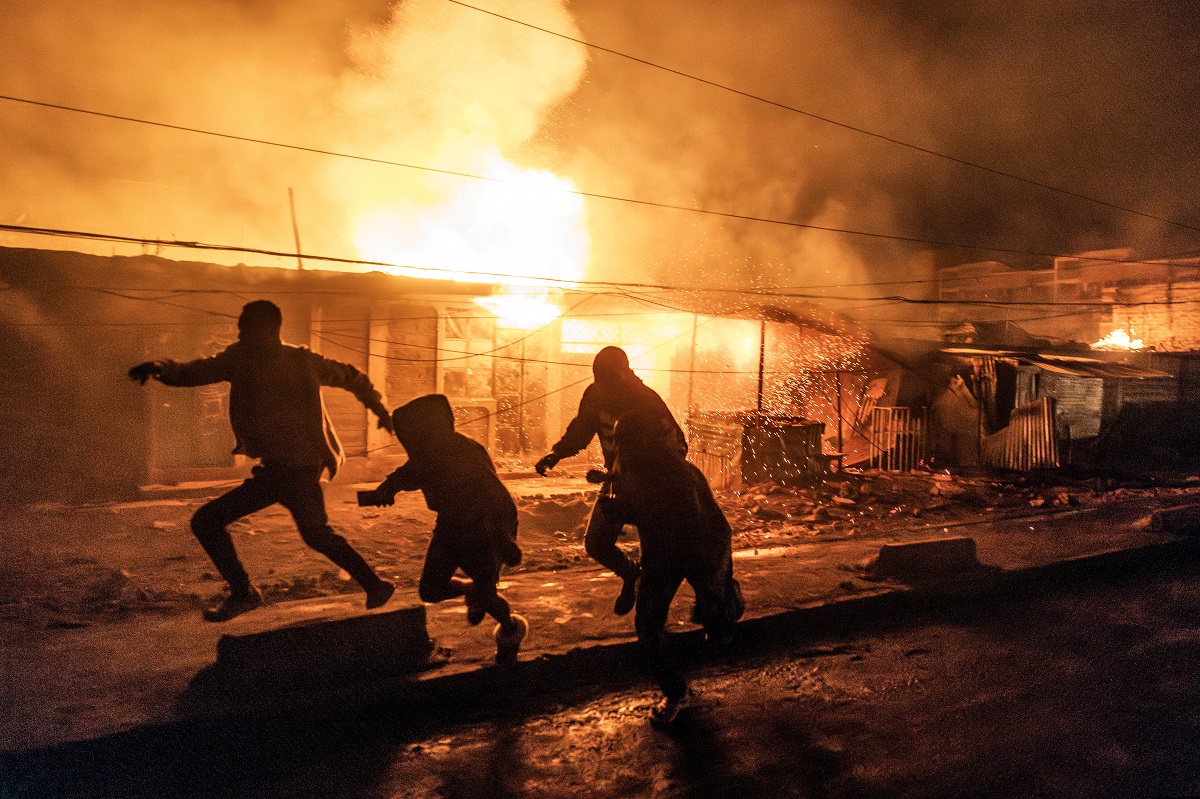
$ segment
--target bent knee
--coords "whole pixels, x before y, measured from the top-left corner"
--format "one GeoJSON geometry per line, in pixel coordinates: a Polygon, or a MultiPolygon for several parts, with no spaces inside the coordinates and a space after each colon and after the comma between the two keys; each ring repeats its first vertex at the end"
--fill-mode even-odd
{"type": "Polygon", "coordinates": [[[319,527],[301,528],[299,532],[302,539],[308,546],[318,551],[322,551],[328,547],[337,545],[345,540],[333,531],[332,527],[327,525],[319,527]]]}
{"type": "Polygon", "coordinates": [[[224,527],[222,521],[206,505],[198,509],[192,516],[190,520],[190,527],[191,531],[196,537],[201,538],[224,527]]]}
{"type": "Polygon", "coordinates": [[[431,603],[437,603],[454,597],[456,595],[449,590],[449,586],[421,582],[418,586],[418,597],[422,602],[431,603]]]}

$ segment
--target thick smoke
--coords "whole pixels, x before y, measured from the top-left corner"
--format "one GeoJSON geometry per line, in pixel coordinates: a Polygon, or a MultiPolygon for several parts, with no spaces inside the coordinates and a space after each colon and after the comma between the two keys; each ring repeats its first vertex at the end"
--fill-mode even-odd
{"type": "MultiPolygon", "coordinates": [[[[5,7],[0,31],[0,93],[254,138],[460,172],[479,172],[485,150],[513,150],[537,130],[546,111],[570,93],[584,74],[584,48],[439,0],[412,0],[394,5],[347,0],[319,5],[271,0],[157,4],[110,0],[74,0],[45,4],[22,1],[5,7]]],[[[415,170],[300,152],[3,102],[0,129],[7,157],[0,163],[0,223],[116,233],[136,237],[207,241],[286,251],[293,246],[287,189],[293,188],[305,251],[347,257],[357,256],[351,240],[354,216],[375,204],[433,204],[470,181],[415,170]]],[[[558,0],[509,0],[493,4],[498,11],[578,35],[558,0]]],[[[1,243],[29,245],[29,237],[5,236],[1,243]]],[[[37,238],[31,246],[54,246],[37,238]]]]}
{"type": "MultiPolygon", "coordinates": [[[[712,0],[652,4],[607,0],[574,6],[584,33],[592,41],[895,139],[1199,227],[1200,207],[1189,183],[1200,167],[1196,98],[1200,83],[1193,38],[1200,12],[1184,3],[1116,4],[1092,0],[1059,3],[975,1],[885,3],[815,0],[731,4],[712,0]]],[[[1035,252],[1067,252],[1104,247],[1134,246],[1147,256],[1200,248],[1200,235],[975,170],[598,52],[558,134],[576,150],[571,171],[580,184],[598,191],[857,231],[1035,252]]],[[[907,255],[916,244],[731,221],[704,220],[678,213],[593,204],[592,221],[600,261],[703,273],[707,282],[762,280],[781,285],[816,285],[905,278],[907,255]]],[[[951,258],[1032,263],[1040,260],[963,249],[951,258]]]]}
{"type": "MultiPolygon", "coordinates": [[[[390,160],[472,171],[484,140],[523,166],[555,169],[585,191],[908,238],[1038,252],[1132,246],[1149,256],[1200,248],[1200,235],[981,172],[597,52],[440,0],[413,0],[395,5],[359,0],[296,4],[276,0],[137,3],[126,0],[15,1],[0,10],[0,92],[390,160]]],[[[479,0],[480,5],[881,134],[1200,227],[1200,213],[1189,180],[1197,173],[1200,78],[1192,38],[1200,13],[1190,4],[952,0],[880,4],[850,0],[762,0],[758,2],[582,0],[567,8],[551,0],[479,0]]],[[[408,171],[1,103],[0,222],[286,248],[292,246],[286,189],[295,188],[305,250],[351,255],[353,214],[374,203],[437,200],[454,182],[408,171]]],[[[913,244],[589,199],[593,276],[728,285],[841,286],[905,278],[913,244]]],[[[964,249],[958,260],[1012,257],[964,249]]]]}

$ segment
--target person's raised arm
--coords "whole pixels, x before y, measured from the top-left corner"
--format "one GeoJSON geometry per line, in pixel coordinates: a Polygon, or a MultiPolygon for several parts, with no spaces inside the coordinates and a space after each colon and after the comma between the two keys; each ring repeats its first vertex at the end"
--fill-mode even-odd
{"type": "Polygon", "coordinates": [[[394,432],[390,413],[382,403],[381,394],[376,390],[368,376],[356,367],[312,353],[318,360],[318,373],[321,385],[339,388],[349,391],[369,410],[377,416],[379,428],[390,432],[394,432]]]}
{"type": "Polygon", "coordinates": [[[166,385],[178,387],[188,387],[206,385],[229,380],[229,358],[226,350],[214,356],[183,362],[177,362],[169,359],[144,362],[129,369],[128,376],[133,380],[143,385],[152,377],[166,385]]]}
{"type": "Polygon", "coordinates": [[[599,409],[593,386],[589,386],[584,392],[577,415],[572,419],[561,439],[552,447],[550,452],[541,458],[534,467],[537,473],[543,477],[548,469],[552,468],[563,458],[570,457],[587,447],[599,430],[599,409]]]}

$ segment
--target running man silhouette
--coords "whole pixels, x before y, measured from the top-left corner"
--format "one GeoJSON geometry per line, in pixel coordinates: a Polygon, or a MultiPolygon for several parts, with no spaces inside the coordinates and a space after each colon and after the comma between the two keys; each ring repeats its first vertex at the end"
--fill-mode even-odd
{"type": "Polygon", "coordinates": [[[305,543],[351,575],[367,593],[367,608],[383,606],[393,595],[394,585],[380,578],[359,554],[329,525],[320,479],[326,469],[332,478],[345,457],[321,398],[321,386],[339,387],[352,393],[379,418],[379,427],[391,431],[391,418],[368,377],[355,367],[281,341],[282,312],[272,301],[258,300],[245,304],[238,319],[239,340],[214,356],[180,363],[172,360],[147,361],[130,368],[129,377],[143,385],[152,377],[169,386],[191,387],[229,381],[230,420],[236,440],[235,452],[261,461],[241,485],[200,507],[190,520],[192,531],[230,588],[229,597],[203,614],[206,621],[223,622],[258,607],[263,601],[239,559],[227,526],[231,522],[279,502],[290,512],[305,543]]]}
{"type": "MultiPolygon", "coordinates": [[[[537,473],[543,476],[561,460],[586,448],[594,436],[599,436],[606,471],[612,469],[616,450],[613,435],[616,421],[629,413],[661,420],[662,438],[647,446],[660,446],[682,457],[688,452],[686,438],[661,397],[638,378],[630,368],[627,354],[620,347],[608,346],[598,351],[593,363],[594,382],[584,390],[577,413],[561,439],[534,465],[537,473]]],[[[614,606],[614,614],[624,615],[633,609],[636,598],[636,587],[640,569],[638,562],[630,558],[616,543],[624,524],[634,522],[618,513],[619,503],[602,502],[603,498],[612,494],[611,482],[607,480],[603,483],[589,520],[585,536],[585,550],[588,555],[622,579],[623,586],[614,606]]]]}

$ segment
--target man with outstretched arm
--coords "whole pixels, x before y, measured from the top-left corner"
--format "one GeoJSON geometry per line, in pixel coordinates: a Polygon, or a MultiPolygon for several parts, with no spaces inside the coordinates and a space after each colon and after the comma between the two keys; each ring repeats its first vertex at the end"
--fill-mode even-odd
{"type": "Polygon", "coordinates": [[[326,469],[332,477],[345,457],[321,398],[321,386],[341,388],[351,392],[379,418],[379,427],[391,431],[391,418],[369,378],[355,367],[281,341],[282,312],[273,302],[258,300],[245,304],[238,319],[239,340],[214,356],[180,363],[172,360],[147,361],[130,368],[128,377],[144,385],[151,377],[169,386],[191,387],[229,381],[230,420],[236,440],[235,452],[261,461],[241,485],[200,507],[191,519],[191,529],[231,590],[226,600],[203,614],[207,621],[224,622],[259,606],[263,601],[238,557],[227,524],[277,503],[289,510],[305,543],[346,571],[366,592],[368,609],[384,605],[394,593],[394,585],[382,579],[329,524],[320,479],[326,469]]]}
{"type": "MultiPolygon", "coordinates": [[[[593,362],[594,382],[585,389],[577,413],[561,439],[535,465],[536,472],[542,476],[564,458],[572,456],[587,447],[594,436],[599,436],[606,471],[612,469],[615,450],[613,435],[616,420],[631,412],[661,420],[662,435],[661,446],[683,457],[687,451],[686,437],[661,397],[638,378],[630,368],[627,354],[619,347],[609,346],[600,350],[593,362]]],[[[615,510],[620,503],[605,503],[598,500],[591,514],[585,536],[585,549],[588,555],[623,579],[623,586],[613,608],[616,615],[624,615],[632,610],[636,599],[636,587],[640,569],[638,562],[629,558],[616,543],[624,524],[631,522],[615,510]]],[[[611,493],[611,485],[607,481],[601,486],[600,498],[611,493]]]]}

